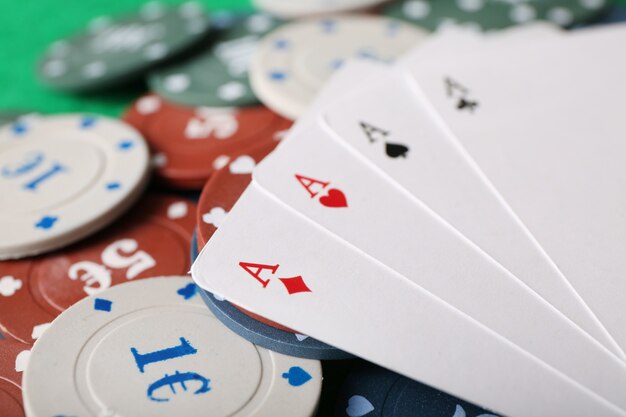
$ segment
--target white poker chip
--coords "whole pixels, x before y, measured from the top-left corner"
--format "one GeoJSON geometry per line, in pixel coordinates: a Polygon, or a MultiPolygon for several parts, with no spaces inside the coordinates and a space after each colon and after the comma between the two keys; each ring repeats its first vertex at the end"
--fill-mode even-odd
{"type": "Polygon", "coordinates": [[[326,14],[350,11],[354,11],[366,9],[382,3],[387,0],[253,0],[254,6],[260,10],[284,18],[293,18],[311,15],[326,14]]]}
{"type": "Polygon", "coordinates": [[[331,74],[349,58],[375,60],[390,63],[411,48],[417,46],[428,37],[428,32],[417,27],[390,18],[362,15],[347,15],[341,16],[303,20],[280,27],[263,38],[254,56],[250,71],[250,80],[256,96],[268,107],[287,118],[294,119],[304,112],[309,104],[331,74]]]}
{"type": "Polygon", "coordinates": [[[148,182],[149,154],[145,141],[137,131],[118,120],[90,115],[60,115],[56,116],[23,118],[14,123],[0,128],[0,231],[0,259],[10,259],[39,254],[62,247],[89,235],[113,221],[135,202],[148,182]]]}
{"type": "Polygon", "coordinates": [[[315,413],[321,390],[322,373],[320,362],[281,355],[253,345],[230,331],[213,316],[201,300],[198,289],[189,277],[168,277],[143,280],[115,286],[93,297],[82,300],[60,315],[39,339],[32,350],[23,379],[24,406],[28,417],[74,416],[161,417],[245,417],[277,416],[310,417],[315,413]]]}

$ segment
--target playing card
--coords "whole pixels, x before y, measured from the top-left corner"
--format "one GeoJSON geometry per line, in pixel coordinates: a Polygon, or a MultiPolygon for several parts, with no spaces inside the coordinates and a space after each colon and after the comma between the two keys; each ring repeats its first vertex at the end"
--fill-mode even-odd
{"type": "Polygon", "coordinates": [[[202,288],[217,293],[244,308],[405,375],[510,417],[566,416],[571,417],[606,416],[622,416],[626,414],[493,332],[355,248],[345,244],[296,212],[283,205],[253,184],[246,191],[192,266],[192,276],[202,288]]]}
{"type": "MultiPolygon", "coordinates": [[[[485,254],[418,199],[412,196],[379,173],[377,168],[355,156],[348,147],[332,138],[330,133],[319,125],[312,125],[295,135],[289,135],[279,148],[258,165],[253,173],[253,181],[297,212],[358,249],[515,343],[520,347],[626,410],[626,364],[581,330],[567,318],[485,254]]],[[[442,169],[439,174],[460,161],[453,159],[448,165],[447,154],[434,152],[432,157],[442,169]]],[[[377,143],[376,150],[385,154],[385,144],[377,143]]],[[[417,136],[428,136],[428,132],[413,132],[417,136]]],[[[411,163],[419,165],[428,161],[416,160],[411,163]]],[[[441,182],[442,189],[448,187],[447,183],[441,182]]],[[[425,153],[426,148],[413,151],[425,153]]]]}
{"type": "Polygon", "coordinates": [[[626,262],[621,250],[626,246],[626,219],[624,215],[626,180],[626,117],[626,84],[622,81],[626,70],[626,56],[620,53],[626,34],[626,25],[613,25],[518,48],[504,48],[477,56],[469,53],[431,59],[417,51],[402,62],[414,78],[419,91],[431,105],[436,117],[473,160],[609,331],[624,351],[626,347],[625,321],[626,317],[626,282],[623,278],[626,262]]]}
{"type": "Polygon", "coordinates": [[[326,123],[335,133],[334,138],[348,145],[408,192],[423,202],[459,231],[588,333],[608,347],[614,348],[614,343],[605,330],[566,279],[494,190],[458,145],[437,122],[429,105],[421,100],[402,73],[389,70],[379,75],[374,86],[356,92],[331,106],[323,114],[322,123],[326,123]],[[388,110],[394,108],[404,109],[397,112],[388,110]]]}

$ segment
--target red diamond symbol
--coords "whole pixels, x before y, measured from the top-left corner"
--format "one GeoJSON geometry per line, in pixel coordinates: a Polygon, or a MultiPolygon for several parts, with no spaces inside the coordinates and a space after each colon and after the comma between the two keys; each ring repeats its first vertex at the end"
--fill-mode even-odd
{"type": "Polygon", "coordinates": [[[301,276],[297,276],[290,278],[278,278],[283,284],[286,288],[289,294],[292,295],[297,293],[306,292],[312,292],[307,286],[301,276]]]}

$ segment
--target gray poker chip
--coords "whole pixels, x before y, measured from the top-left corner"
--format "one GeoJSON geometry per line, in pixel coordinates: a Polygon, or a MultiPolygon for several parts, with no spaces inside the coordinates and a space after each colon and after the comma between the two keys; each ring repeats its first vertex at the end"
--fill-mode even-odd
{"type": "Polygon", "coordinates": [[[341,388],[337,400],[334,417],[353,417],[357,416],[378,417],[411,417],[415,416],[434,417],[498,417],[488,411],[443,392],[385,369],[369,363],[362,363],[351,370],[341,388]]]}
{"type": "Polygon", "coordinates": [[[195,2],[184,3],[177,7],[168,7],[156,2],[146,3],[136,14],[123,17],[113,18],[101,16],[93,19],[85,30],[71,37],[57,41],[48,47],[37,68],[38,77],[46,86],[65,91],[92,91],[115,85],[137,76],[153,66],[182,52],[202,39],[210,30],[210,21],[200,4],[195,2]]]}

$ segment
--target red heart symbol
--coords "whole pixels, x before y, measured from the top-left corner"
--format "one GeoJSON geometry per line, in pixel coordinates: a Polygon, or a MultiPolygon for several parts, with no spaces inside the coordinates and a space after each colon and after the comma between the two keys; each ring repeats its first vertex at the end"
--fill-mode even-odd
{"type": "Polygon", "coordinates": [[[323,205],[327,207],[337,208],[346,207],[348,206],[346,197],[343,192],[337,189],[329,189],[327,195],[323,196],[318,201],[323,205]]]}

